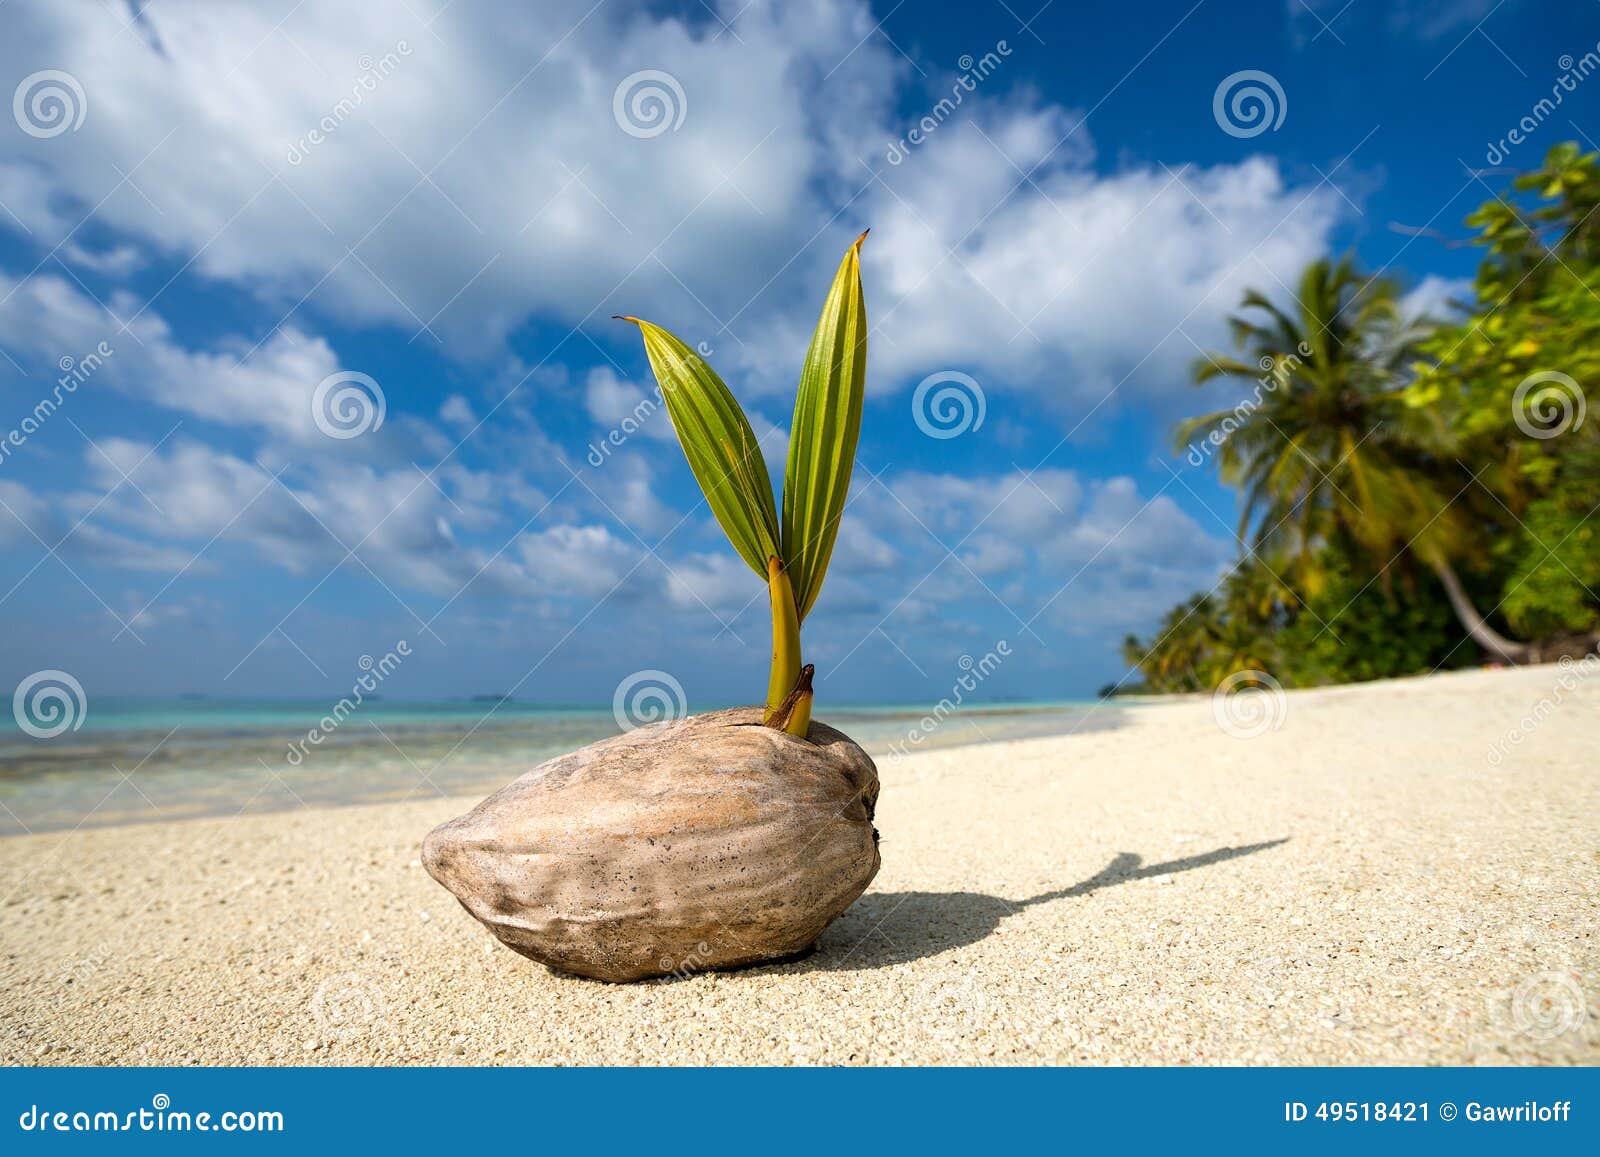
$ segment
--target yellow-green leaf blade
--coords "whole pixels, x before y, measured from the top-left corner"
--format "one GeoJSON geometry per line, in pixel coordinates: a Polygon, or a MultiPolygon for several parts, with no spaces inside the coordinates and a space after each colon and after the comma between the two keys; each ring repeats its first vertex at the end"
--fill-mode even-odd
{"type": "Polygon", "coordinates": [[[859,433],[865,384],[867,328],[858,254],[865,233],[846,252],[825,303],[802,370],[790,436],[783,499],[782,529],[783,559],[793,584],[799,613],[803,620],[820,593],[848,492],[859,433]]]}
{"type": "Polygon", "coordinates": [[[671,333],[653,324],[629,317],[641,330],[649,362],[660,386],[670,418],[691,469],[714,514],[739,555],[765,580],[769,558],[779,553],[777,517],[770,478],[754,432],[735,398],[707,362],[671,333]]]}

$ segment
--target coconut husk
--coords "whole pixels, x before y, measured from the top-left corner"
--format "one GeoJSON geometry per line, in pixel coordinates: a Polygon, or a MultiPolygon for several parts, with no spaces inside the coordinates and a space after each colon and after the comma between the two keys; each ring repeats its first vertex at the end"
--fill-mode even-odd
{"type": "Polygon", "coordinates": [[[628,981],[778,960],[801,952],[866,889],[880,865],[873,816],[879,788],[875,766],[859,745],[828,725],[813,721],[804,740],[762,725],[760,708],[737,708],[641,728],[545,762],[430,834],[422,847],[426,869],[504,944],[553,968],[605,981],[628,981]]]}

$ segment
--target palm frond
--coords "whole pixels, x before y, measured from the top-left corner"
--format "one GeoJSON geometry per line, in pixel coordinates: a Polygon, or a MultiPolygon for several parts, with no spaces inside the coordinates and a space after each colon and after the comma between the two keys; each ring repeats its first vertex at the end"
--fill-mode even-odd
{"type": "Polygon", "coordinates": [[[649,361],[662,391],[671,421],[692,471],[716,518],[741,558],[765,580],[769,559],[779,554],[779,530],[770,477],[750,423],[724,383],[705,359],[667,330],[636,318],[622,317],[640,327],[649,361]]]}

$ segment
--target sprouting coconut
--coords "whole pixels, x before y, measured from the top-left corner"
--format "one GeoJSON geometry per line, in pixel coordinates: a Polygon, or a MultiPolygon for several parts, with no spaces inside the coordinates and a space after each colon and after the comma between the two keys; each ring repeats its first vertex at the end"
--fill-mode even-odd
{"type": "Polygon", "coordinates": [[[770,961],[800,953],[866,889],[880,865],[873,816],[879,785],[872,760],[847,736],[812,719],[814,667],[802,664],[799,629],[821,590],[849,486],[862,411],[867,329],[858,262],[864,232],[844,255],[804,362],[791,430],[780,517],[753,430],[730,391],[706,361],[668,331],[636,318],[645,348],[691,470],[735,550],[768,585],[773,621],[772,671],[764,705],[654,724],[544,763],[426,837],[422,853],[427,870],[506,945],[552,967],[603,980],[624,981],[770,961]]]}

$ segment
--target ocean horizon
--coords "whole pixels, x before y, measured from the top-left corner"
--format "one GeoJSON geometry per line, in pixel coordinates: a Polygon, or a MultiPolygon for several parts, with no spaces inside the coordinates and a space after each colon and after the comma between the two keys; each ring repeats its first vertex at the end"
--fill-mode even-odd
{"type": "MultiPolygon", "coordinates": [[[[369,698],[340,719],[327,698],[99,697],[70,730],[49,738],[33,737],[14,724],[0,734],[0,835],[206,816],[343,805],[444,795],[485,794],[547,759],[623,731],[611,705],[550,704],[491,696],[428,700],[369,698]]],[[[927,749],[1099,729],[1112,725],[1124,705],[1082,700],[969,702],[939,717],[933,704],[875,703],[838,704],[818,717],[850,735],[880,762],[927,749]]]]}

